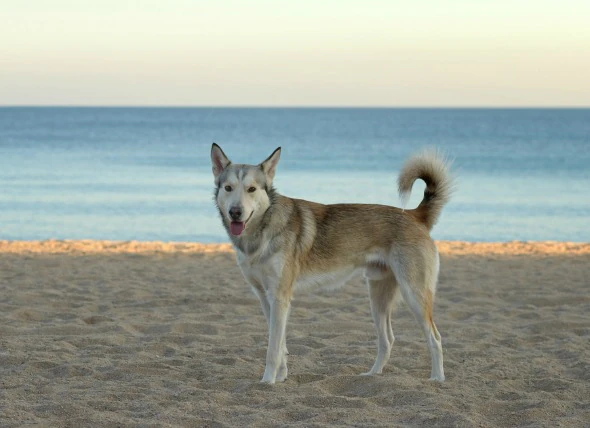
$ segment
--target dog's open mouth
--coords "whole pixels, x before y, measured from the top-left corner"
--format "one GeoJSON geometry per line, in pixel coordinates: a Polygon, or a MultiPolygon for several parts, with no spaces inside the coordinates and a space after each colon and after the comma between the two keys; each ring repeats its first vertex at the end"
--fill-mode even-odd
{"type": "Polygon", "coordinates": [[[245,222],[238,222],[232,221],[230,224],[230,230],[232,234],[238,236],[242,233],[245,228],[245,222]]]}
{"type": "Polygon", "coordinates": [[[249,221],[253,214],[253,212],[252,212],[246,221],[242,222],[232,221],[230,224],[230,231],[232,235],[239,236],[244,230],[246,226],[246,223],[249,221]]]}

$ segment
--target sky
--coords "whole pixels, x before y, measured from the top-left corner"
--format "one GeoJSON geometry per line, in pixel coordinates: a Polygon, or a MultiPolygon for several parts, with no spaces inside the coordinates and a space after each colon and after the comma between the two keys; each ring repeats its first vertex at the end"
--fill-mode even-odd
{"type": "Polygon", "coordinates": [[[0,0],[0,105],[303,106],[456,107],[590,107],[590,0],[425,0],[297,1],[101,0],[0,0]]]}

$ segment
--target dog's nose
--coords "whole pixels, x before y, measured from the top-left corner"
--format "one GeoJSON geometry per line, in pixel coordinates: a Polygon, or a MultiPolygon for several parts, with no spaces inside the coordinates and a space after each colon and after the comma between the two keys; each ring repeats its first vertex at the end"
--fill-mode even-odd
{"type": "Polygon", "coordinates": [[[235,221],[239,220],[242,214],[242,211],[240,207],[233,207],[231,208],[230,208],[229,212],[231,219],[235,221]]]}

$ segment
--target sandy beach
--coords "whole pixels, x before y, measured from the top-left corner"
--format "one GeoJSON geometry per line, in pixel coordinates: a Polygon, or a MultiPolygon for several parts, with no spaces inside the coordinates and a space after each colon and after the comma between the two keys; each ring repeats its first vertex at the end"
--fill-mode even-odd
{"type": "Polygon", "coordinates": [[[581,427],[590,424],[590,245],[558,242],[482,244],[440,241],[441,271],[434,318],[443,337],[446,383],[429,382],[430,361],[424,338],[403,302],[393,317],[394,344],[392,356],[382,375],[371,377],[357,376],[371,367],[377,350],[365,284],[359,276],[337,292],[317,291],[296,295],[288,329],[289,377],[285,383],[269,386],[260,383],[266,349],[266,325],[258,303],[241,276],[229,245],[85,241],[0,242],[0,426],[192,426],[217,427],[338,426],[581,427]]]}

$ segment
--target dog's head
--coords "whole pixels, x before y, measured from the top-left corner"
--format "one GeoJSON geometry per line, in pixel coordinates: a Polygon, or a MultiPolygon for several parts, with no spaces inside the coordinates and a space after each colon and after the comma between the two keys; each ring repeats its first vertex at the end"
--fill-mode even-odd
{"type": "Polygon", "coordinates": [[[272,187],[272,183],[280,156],[281,148],[277,148],[267,159],[258,165],[233,164],[217,144],[213,144],[211,150],[212,169],[216,186],[215,195],[215,201],[228,231],[236,237],[247,233],[249,224],[255,224],[262,216],[270,206],[270,194],[272,187]]]}

